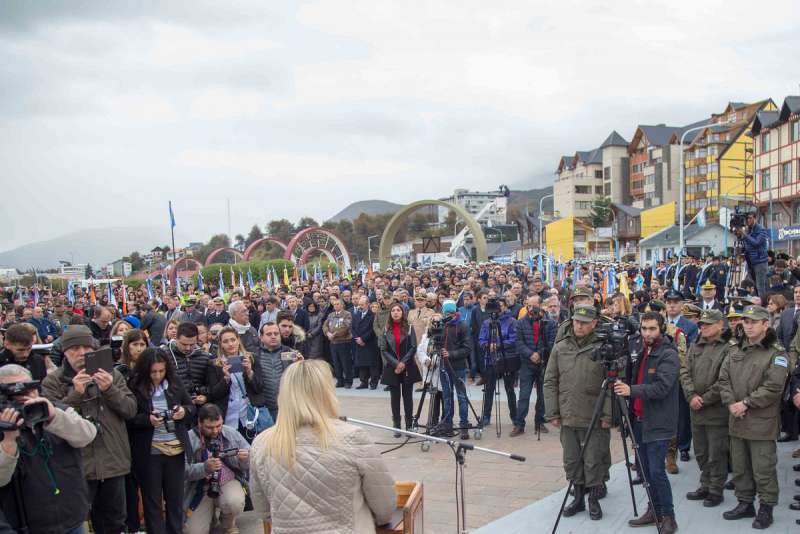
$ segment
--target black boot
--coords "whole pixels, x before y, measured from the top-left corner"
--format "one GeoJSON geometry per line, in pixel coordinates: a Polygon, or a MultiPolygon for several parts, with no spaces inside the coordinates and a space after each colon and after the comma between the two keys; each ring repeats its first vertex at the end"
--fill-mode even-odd
{"type": "Polygon", "coordinates": [[[589,489],[588,503],[589,515],[591,520],[598,520],[602,518],[603,514],[599,502],[600,486],[595,486],[589,489]]]}
{"type": "Polygon", "coordinates": [[[607,487],[606,482],[603,482],[598,488],[598,499],[602,500],[603,499],[607,496],[607,487]]]}
{"type": "Polygon", "coordinates": [[[573,516],[579,512],[585,510],[585,505],[584,500],[585,488],[581,485],[575,485],[575,495],[573,501],[568,505],[564,508],[563,515],[565,517],[569,517],[573,516]]]}
{"type": "MultiPolygon", "coordinates": [[[[400,429],[401,427],[401,419],[398,417],[394,418],[393,419],[393,428],[400,429]]],[[[401,436],[400,432],[395,432],[394,434],[394,438],[400,438],[401,436]]]]}
{"type": "Polygon", "coordinates": [[[759,507],[757,515],[752,524],[752,528],[757,529],[765,529],[769,527],[773,522],[773,506],[761,503],[759,507]]]}
{"type": "Polygon", "coordinates": [[[707,488],[700,487],[696,490],[686,494],[686,498],[693,501],[700,500],[704,500],[710,494],[707,488]]]}
{"type": "Polygon", "coordinates": [[[414,431],[414,425],[413,418],[411,417],[406,417],[406,431],[414,431]]]}
{"type": "Polygon", "coordinates": [[[742,518],[751,517],[756,517],[755,509],[752,503],[746,503],[740,501],[734,509],[727,511],[723,513],[723,518],[727,520],[737,520],[742,518]]]}

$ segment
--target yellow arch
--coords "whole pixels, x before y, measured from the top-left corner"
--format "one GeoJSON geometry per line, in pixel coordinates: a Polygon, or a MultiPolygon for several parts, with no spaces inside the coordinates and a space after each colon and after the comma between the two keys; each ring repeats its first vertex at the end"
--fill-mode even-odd
{"type": "Polygon", "coordinates": [[[408,215],[417,209],[424,206],[441,206],[453,210],[467,224],[473,237],[476,250],[476,259],[480,262],[488,262],[487,244],[481,227],[470,213],[461,206],[439,200],[432,199],[416,201],[405,206],[392,217],[382,235],[379,250],[380,266],[382,271],[390,266],[391,248],[402,223],[407,219],[408,215]]]}

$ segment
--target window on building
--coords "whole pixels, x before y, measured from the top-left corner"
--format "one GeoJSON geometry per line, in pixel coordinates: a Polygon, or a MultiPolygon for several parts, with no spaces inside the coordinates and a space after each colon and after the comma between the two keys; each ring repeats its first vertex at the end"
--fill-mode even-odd
{"type": "Polygon", "coordinates": [[[781,175],[782,185],[787,185],[791,183],[792,179],[792,166],[791,162],[787,162],[782,165],[782,170],[781,175]]]}
{"type": "Polygon", "coordinates": [[[795,122],[791,124],[791,142],[795,142],[800,141],[800,120],[796,120],[795,122]]]}
{"type": "Polygon", "coordinates": [[[611,184],[609,183],[605,183],[603,187],[603,195],[606,196],[610,196],[611,194],[611,184]]]}
{"type": "Polygon", "coordinates": [[[686,187],[686,192],[689,193],[695,193],[697,189],[697,188],[696,184],[687,184],[686,187]]]}
{"type": "MultiPolygon", "coordinates": [[[[601,185],[599,186],[595,186],[595,194],[598,195],[603,195],[604,189],[605,188],[601,185]]],[[[610,188],[610,184],[605,184],[608,185],[609,185],[609,189],[610,188]]]]}
{"type": "Polygon", "coordinates": [[[591,186],[580,186],[576,185],[575,188],[575,193],[580,194],[590,194],[591,192],[591,186]]]}
{"type": "Polygon", "coordinates": [[[719,170],[719,164],[718,162],[714,162],[710,164],[709,163],[708,170],[710,172],[718,172],[719,170]]]}
{"type": "Polygon", "coordinates": [[[590,201],[576,201],[575,204],[575,209],[578,210],[588,210],[592,208],[592,202],[590,201]]]}
{"type": "Polygon", "coordinates": [[[642,189],[643,185],[643,183],[641,180],[637,180],[632,182],[632,189],[636,190],[641,189],[642,189]]]}
{"type": "Polygon", "coordinates": [[[782,224],[784,220],[784,214],[782,211],[778,210],[779,211],[773,211],[772,219],[773,223],[780,223],[782,224]]]}
{"type": "Polygon", "coordinates": [[[602,179],[603,177],[603,171],[601,170],[595,170],[595,178],[599,178],[602,179]]]}
{"type": "Polygon", "coordinates": [[[607,166],[608,167],[604,167],[603,172],[603,178],[606,180],[610,180],[611,176],[611,168],[607,166]]]}
{"type": "Polygon", "coordinates": [[[765,152],[769,151],[770,143],[769,137],[769,133],[768,132],[764,132],[761,136],[761,147],[760,145],[761,152],[765,152]]]}
{"type": "Polygon", "coordinates": [[[707,174],[708,170],[708,166],[706,165],[700,165],[699,169],[698,170],[698,174],[703,175],[707,174]]]}
{"type": "Polygon", "coordinates": [[[766,169],[759,171],[761,178],[759,181],[761,189],[764,190],[771,188],[770,169],[766,169]]]}

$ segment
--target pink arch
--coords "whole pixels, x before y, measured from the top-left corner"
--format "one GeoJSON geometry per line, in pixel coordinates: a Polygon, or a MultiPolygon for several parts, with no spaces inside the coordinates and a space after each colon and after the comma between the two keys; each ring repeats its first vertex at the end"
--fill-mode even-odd
{"type": "Polygon", "coordinates": [[[195,259],[190,257],[183,257],[173,264],[169,270],[170,280],[174,283],[178,272],[180,267],[185,264],[194,264],[197,268],[198,272],[203,266],[201,263],[195,259]]]}
{"type": "Polygon", "coordinates": [[[241,252],[231,247],[223,247],[216,249],[210,253],[205,262],[205,266],[211,265],[213,263],[213,259],[219,254],[223,252],[228,252],[232,253],[237,256],[241,259],[243,259],[243,256],[241,252]]]}
{"type": "Polygon", "coordinates": [[[323,252],[327,256],[330,261],[334,262],[337,260],[332,253],[324,248],[312,247],[313,248],[306,249],[301,256],[300,261],[300,265],[305,265],[308,261],[312,254],[316,252],[323,252]]]}
{"type": "Polygon", "coordinates": [[[284,255],[284,259],[292,261],[294,254],[294,250],[301,239],[306,235],[310,233],[317,232],[325,234],[332,238],[341,250],[346,268],[350,268],[350,262],[349,253],[344,243],[343,239],[334,232],[328,229],[321,227],[309,227],[299,232],[292,238],[288,244],[284,255]]]}
{"type": "Polygon", "coordinates": [[[244,252],[243,258],[246,261],[250,259],[250,257],[256,249],[264,243],[267,242],[273,243],[281,247],[285,252],[287,249],[287,244],[282,241],[278,239],[268,237],[264,237],[255,241],[248,246],[244,252]]]}

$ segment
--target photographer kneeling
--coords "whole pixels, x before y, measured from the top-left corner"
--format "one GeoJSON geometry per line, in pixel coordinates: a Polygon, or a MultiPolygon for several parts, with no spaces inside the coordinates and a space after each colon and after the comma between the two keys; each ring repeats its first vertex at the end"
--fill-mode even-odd
{"type": "Polygon", "coordinates": [[[184,530],[185,534],[205,534],[209,532],[216,508],[220,509],[220,524],[225,534],[237,532],[236,525],[236,517],[243,512],[245,504],[245,487],[249,468],[249,445],[236,429],[223,425],[222,411],[215,404],[205,404],[198,412],[198,426],[189,433],[189,448],[188,455],[191,460],[186,466],[186,486],[185,495],[188,520],[184,530]]]}
{"type": "Polygon", "coordinates": [[[83,534],[83,525],[90,507],[88,492],[81,461],[81,449],[93,441],[98,433],[95,425],[81,417],[74,409],[55,406],[48,400],[38,395],[38,383],[33,381],[29,371],[15,363],[0,367],[0,386],[3,396],[23,408],[7,408],[0,412],[0,419],[6,428],[0,448],[0,500],[5,518],[15,530],[25,530],[39,534],[83,534]],[[15,424],[19,430],[13,430],[15,424]],[[23,413],[29,420],[24,420],[23,413]]]}

